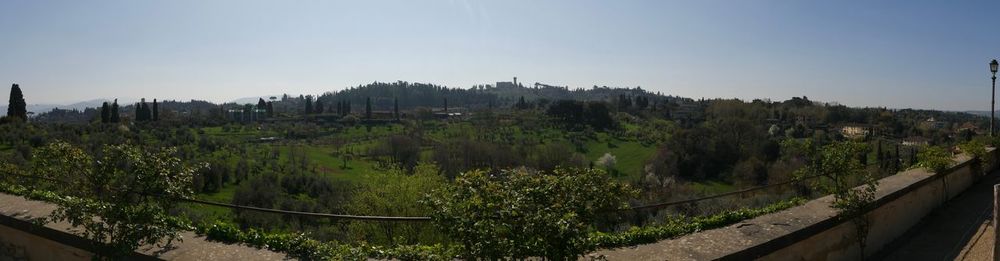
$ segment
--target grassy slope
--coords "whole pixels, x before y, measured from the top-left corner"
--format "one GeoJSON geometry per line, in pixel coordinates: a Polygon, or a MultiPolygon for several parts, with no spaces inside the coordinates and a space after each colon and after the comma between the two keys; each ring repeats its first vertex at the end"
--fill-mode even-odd
{"type": "Polygon", "coordinates": [[[638,142],[632,141],[624,141],[609,137],[605,133],[600,133],[597,140],[588,142],[586,145],[588,151],[586,155],[588,160],[595,161],[606,153],[610,153],[616,157],[617,163],[616,169],[621,173],[617,178],[620,180],[635,180],[641,177],[645,163],[655,152],[655,147],[649,146],[644,146],[638,142]],[[609,141],[617,147],[614,148],[609,147],[609,141]]]}

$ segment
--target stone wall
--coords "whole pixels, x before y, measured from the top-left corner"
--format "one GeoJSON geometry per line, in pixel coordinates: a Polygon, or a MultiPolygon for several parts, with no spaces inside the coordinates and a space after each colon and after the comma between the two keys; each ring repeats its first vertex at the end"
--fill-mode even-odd
{"type": "MultiPolygon", "coordinates": [[[[17,196],[0,193],[0,261],[9,260],[91,260],[93,246],[90,241],[78,235],[79,229],[72,228],[68,223],[48,223],[41,226],[31,221],[49,215],[57,206],[46,202],[30,200],[17,196]]],[[[168,247],[148,246],[138,249],[128,260],[280,260],[288,258],[284,254],[237,244],[228,244],[206,241],[204,237],[196,235],[192,232],[181,232],[182,241],[176,241],[168,247]]]]}
{"type": "MultiPolygon", "coordinates": [[[[933,210],[960,194],[978,180],[984,173],[995,169],[996,150],[991,150],[988,158],[993,159],[983,164],[977,164],[970,157],[963,155],[956,157],[958,164],[939,174],[930,173],[922,169],[912,169],[881,180],[877,197],[876,208],[869,212],[871,227],[864,253],[865,257],[870,257],[902,235],[933,210]]],[[[779,248],[760,258],[766,260],[855,260],[860,258],[859,254],[860,250],[853,222],[836,217],[832,217],[815,225],[822,227],[824,222],[835,223],[824,229],[803,229],[817,232],[803,239],[779,248]]],[[[829,196],[817,201],[827,205],[833,197],[829,196]]],[[[733,257],[739,256],[737,251],[733,257]]]]}
{"type": "MultiPolygon", "coordinates": [[[[787,210],[762,216],[723,228],[704,231],[654,243],[625,248],[602,250],[589,256],[603,256],[610,260],[750,260],[856,260],[860,258],[854,223],[838,216],[838,211],[830,207],[833,197],[826,196],[787,210]]],[[[905,233],[925,216],[968,188],[987,172],[996,170],[998,154],[995,149],[989,149],[986,161],[981,163],[965,155],[955,156],[956,164],[938,174],[928,172],[922,169],[911,169],[880,180],[874,208],[869,212],[871,219],[871,228],[864,254],[870,257],[905,233]]]]}
{"type": "Polygon", "coordinates": [[[0,226],[0,260],[91,260],[92,255],[90,252],[54,241],[31,233],[5,226],[0,226]]]}

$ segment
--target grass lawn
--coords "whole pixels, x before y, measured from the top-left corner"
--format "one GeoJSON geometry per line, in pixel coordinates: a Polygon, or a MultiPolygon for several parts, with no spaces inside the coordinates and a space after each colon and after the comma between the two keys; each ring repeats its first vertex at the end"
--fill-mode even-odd
{"type": "MultiPolygon", "coordinates": [[[[231,209],[223,207],[190,203],[186,203],[192,211],[198,213],[206,218],[206,220],[230,220],[234,217],[231,209]]],[[[199,193],[194,196],[196,199],[221,203],[230,203],[234,195],[238,185],[232,184],[228,184],[222,188],[221,188],[219,192],[209,194],[203,193],[199,193]]]]}
{"type": "Polygon", "coordinates": [[[634,180],[640,178],[646,161],[655,153],[655,147],[649,146],[643,146],[641,143],[633,141],[623,141],[612,138],[608,138],[605,134],[601,133],[597,141],[591,141],[586,144],[587,152],[586,156],[589,161],[595,161],[606,153],[610,153],[616,157],[617,163],[616,169],[622,174],[616,178],[622,180],[634,180]],[[615,149],[608,146],[608,140],[615,144],[615,149]]]}
{"type": "MultiPolygon", "coordinates": [[[[342,156],[333,156],[334,149],[332,146],[318,145],[278,145],[280,150],[279,160],[284,162],[288,160],[289,152],[293,147],[297,150],[304,150],[306,156],[309,160],[309,163],[317,166],[316,172],[338,180],[359,181],[363,180],[367,173],[373,171],[373,163],[361,158],[357,156],[353,159],[348,161],[347,168],[343,168],[343,160],[342,156]]],[[[363,152],[367,148],[361,147],[359,152],[363,152]]]]}
{"type": "Polygon", "coordinates": [[[701,191],[708,194],[718,194],[733,191],[737,189],[734,185],[718,181],[703,181],[699,182],[695,182],[691,183],[692,189],[697,191],[701,191]]]}

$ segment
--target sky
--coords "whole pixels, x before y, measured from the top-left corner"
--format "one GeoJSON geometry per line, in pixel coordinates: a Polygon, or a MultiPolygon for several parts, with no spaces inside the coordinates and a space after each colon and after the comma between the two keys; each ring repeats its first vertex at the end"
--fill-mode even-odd
{"type": "MultiPolygon", "coordinates": [[[[518,78],[518,82],[587,88],[594,86],[640,87],[665,94],[694,98],[787,99],[794,96],[854,106],[956,110],[989,110],[990,83],[989,60],[1000,57],[1000,1],[803,1],[798,0],[600,1],[440,0],[360,1],[186,1],[101,1],[0,0],[0,84],[19,83],[29,104],[65,104],[97,98],[203,100],[222,102],[248,97],[282,94],[317,94],[373,82],[410,81],[464,88],[518,78]]],[[[7,101],[9,92],[0,90],[0,101],[7,101]]]]}

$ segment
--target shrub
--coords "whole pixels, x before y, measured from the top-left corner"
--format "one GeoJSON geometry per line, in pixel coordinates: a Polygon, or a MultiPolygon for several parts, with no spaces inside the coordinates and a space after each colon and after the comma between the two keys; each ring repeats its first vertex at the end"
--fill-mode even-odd
{"type": "Polygon", "coordinates": [[[865,169],[865,165],[858,158],[867,154],[867,145],[848,141],[834,143],[824,146],[820,150],[805,154],[811,155],[811,162],[797,173],[799,177],[810,176],[818,176],[823,177],[813,184],[817,189],[834,195],[834,200],[830,207],[838,209],[842,218],[849,219],[854,223],[862,260],[871,222],[870,217],[866,212],[874,201],[878,183],[865,169]],[[861,185],[858,189],[855,185],[861,185]]]}
{"type": "Polygon", "coordinates": [[[980,139],[974,139],[964,143],[959,144],[959,149],[960,148],[962,152],[966,153],[973,157],[977,159],[983,160],[986,155],[986,144],[984,140],[980,139]]]}
{"type": "Polygon", "coordinates": [[[951,154],[942,148],[931,146],[933,147],[928,147],[924,150],[919,152],[917,156],[918,160],[917,167],[921,167],[935,173],[940,173],[949,167],[954,161],[951,154]]]}
{"type": "Polygon", "coordinates": [[[627,208],[626,200],[638,193],[626,185],[613,182],[603,171],[582,169],[557,169],[550,175],[521,169],[502,171],[495,176],[483,171],[473,171],[465,173],[456,179],[454,185],[437,191],[423,201],[436,211],[432,216],[436,225],[462,245],[465,257],[472,259],[497,259],[512,258],[516,259],[537,256],[555,260],[573,259],[596,247],[588,239],[588,235],[596,230],[593,225],[600,213],[627,208]]]}
{"type": "Polygon", "coordinates": [[[189,197],[192,193],[189,187],[195,170],[186,166],[177,158],[171,155],[173,151],[169,149],[162,152],[147,152],[129,144],[105,146],[100,160],[94,161],[81,150],[66,143],[57,141],[40,150],[36,170],[76,170],[57,173],[53,177],[66,182],[58,187],[58,194],[63,196],[57,203],[58,207],[49,218],[50,221],[65,221],[76,227],[82,227],[86,237],[97,244],[100,257],[115,259],[127,256],[140,246],[159,244],[165,240],[168,244],[179,237],[178,231],[189,228],[185,219],[168,214],[167,211],[177,205],[176,198],[189,197]]]}

